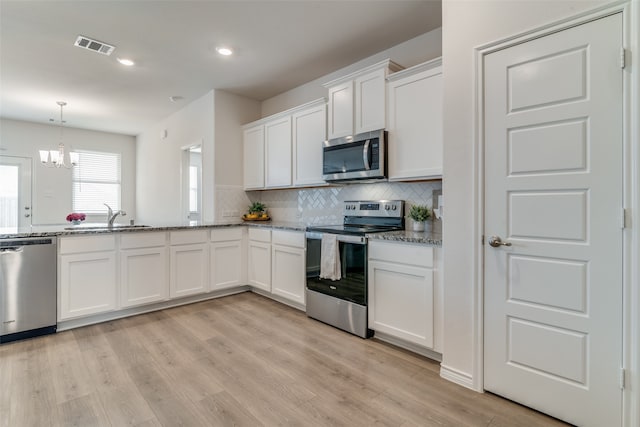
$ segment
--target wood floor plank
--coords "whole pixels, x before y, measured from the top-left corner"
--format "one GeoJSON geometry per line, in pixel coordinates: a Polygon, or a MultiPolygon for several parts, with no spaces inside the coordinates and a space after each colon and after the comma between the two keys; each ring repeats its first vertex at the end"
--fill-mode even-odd
{"type": "Polygon", "coordinates": [[[439,378],[439,363],[376,340],[364,340],[309,318],[304,313],[258,295],[248,292],[231,296],[103,323],[35,339],[0,346],[0,427],[91,425],[152,427],[163,426],[272,426],[276,425],[311,426],[353,426],[560,427],[563,423],[494,395],[477,393],[439,378]]]}

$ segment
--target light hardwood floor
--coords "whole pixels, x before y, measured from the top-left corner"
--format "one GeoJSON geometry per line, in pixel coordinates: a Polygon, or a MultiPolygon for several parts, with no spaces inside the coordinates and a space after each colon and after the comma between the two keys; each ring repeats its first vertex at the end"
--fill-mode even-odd
{"type": "Polygon", "coordinates": [[[399,426],[562,426],[560,422],[490,394],[479,394],[438,378],[438,363],[374,340],[363,340],[308,318],[303,313],[252,293],[232,296],[72,330],[48,336],[0,346],[0,427],[45,426],[264,426],[285,425],[314,426],[337,425],[360,426],[380,425],[399,426]]]}

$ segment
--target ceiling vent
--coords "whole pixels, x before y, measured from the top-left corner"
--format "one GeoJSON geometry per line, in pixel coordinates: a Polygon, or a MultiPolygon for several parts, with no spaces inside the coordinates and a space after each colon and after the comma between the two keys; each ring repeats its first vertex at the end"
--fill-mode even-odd
{"type": "Polygon", "coordinates": [[[111,45],[79,35],[74,44],[75,46],[93,51],[105,55],[109,55],[115,50],[115,46],[111,45]]]}

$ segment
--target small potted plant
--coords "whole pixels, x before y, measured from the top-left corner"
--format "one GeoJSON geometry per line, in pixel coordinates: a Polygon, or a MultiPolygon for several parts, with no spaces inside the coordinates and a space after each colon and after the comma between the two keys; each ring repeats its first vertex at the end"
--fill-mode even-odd
{"type": "Polygon", "coordinates": [[[244,218],[251,220],[265,220],[269,218],[266,212],[266,205],[260,202],[253,202],[248,209],[248,214],[244,218]]]}
{"type": "Polygon", "coordinates": [[[412,227],[413,231],[424,231],[425,227],[425,221],[431,217],[431,211],[429,207],[425,205],[414,205],[410,207],[409,216],[413,221],[412,227]]]}
{"type": "Polygon", "coordinates": [[[76,213],[74,212],[67,215],[66,220],[70,222],[75,225],[79,224],[86,219],[86,215],[83,213],[76,213]]]}

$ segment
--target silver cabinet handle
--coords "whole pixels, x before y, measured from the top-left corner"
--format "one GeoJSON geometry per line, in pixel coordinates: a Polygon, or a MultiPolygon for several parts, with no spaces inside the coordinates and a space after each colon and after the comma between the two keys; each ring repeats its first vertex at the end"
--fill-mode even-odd
{"type": "Polygon", "coordinates": [[[498,236],[491,236],[488,241],[489,245],[493,247],[508,246],[512,246],[512,243],[508,242],[503,242],[501,238],[498,236]]]}
{"type": "Polygon", "coordinates": [[[365,169],[365,170],[369,170],[371,169],[368,158],[369,157],[370,141],[371,140],[366,140],[363,151],[363,158],[365,169]]]}

